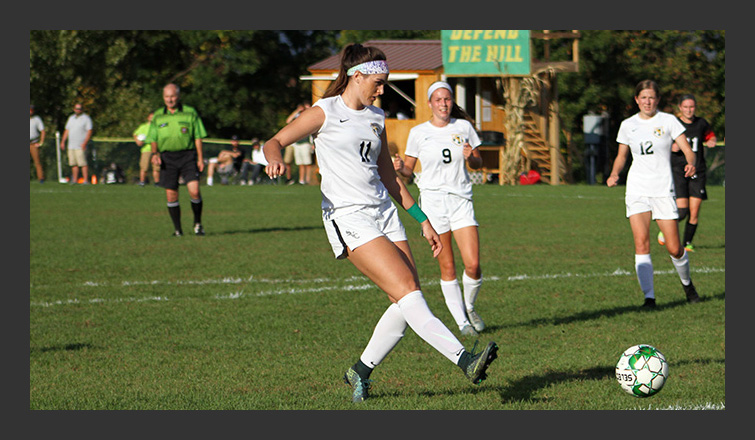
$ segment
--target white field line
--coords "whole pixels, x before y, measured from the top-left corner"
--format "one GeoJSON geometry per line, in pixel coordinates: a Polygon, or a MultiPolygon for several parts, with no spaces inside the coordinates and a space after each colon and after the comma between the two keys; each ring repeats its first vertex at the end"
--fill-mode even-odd
{"type": "MultiPolygon", "coordinates": [[[[251,284],[329,284],[325,286],[319,286],[265,290],[255,290],[246,294],[243,289],[222,295],[214,295],[214,299],[238,299],[244,297],[257,297],[290,294],[302,294],[336,290],[350,291],[371,289],[376,287],[364,277],[354,276],[340,280],[336,279],[321,278],[305,280],[297,279],[274,279],[256,278],[252,276],[248,278],[226,277],[218,279],[200,280],[166,281],[162,280],[144,281],[123,281],[117,284],[105,282],[84,282],[82,287],[91,287],[104,288],[115,286],[125,287],[151,285],[179,286],[186,285],[243,285],[247,286],[251,284]]],[[[484,282],[512,282],[572,278],[591,278],[625,276],[635,276],[635,272],[619,268],[612,272],[579,274],[570,272],[558,274],[543,274],[535,275],[521,274],[509,276],[492,276],[484,275],[484,282]]],[[[80,304],[161,301],[169,301],[167,296],[152,296],[140,298],[95,298],[84,300],[74,298],[64,300],[33,302],[29,304],[33,307],[48,307],[61,305],[80,304]]],[[[722,268],[715,268],[704,267],[693,269],[693,273],[719,273],[726,271],[722,268]]],[[[653,271],[657,275],[665,275],[676,274],[674,269],[653,271]]],[[[422,281],[423,286],[435,283],[436,279],[422,281]]]]}
{"type": "Polygon", "coordinates": [[[662,407],[655,407],[649,404],[647,408],[636,408],[639,410],[725,410],[725,402],[715,403],[708,402],[704,404],[689,405],[679,404],[662,407]]]}

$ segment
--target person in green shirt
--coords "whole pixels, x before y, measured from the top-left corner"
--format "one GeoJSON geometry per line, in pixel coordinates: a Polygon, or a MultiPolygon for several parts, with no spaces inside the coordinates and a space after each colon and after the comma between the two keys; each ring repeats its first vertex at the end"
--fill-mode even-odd
{"type": "MultiPolygon", "coordinates": [[[[146,142],[147,137],[154,112],[149,112],[146,122],[140,124],[133,133],[133,137],[137,146],[141,147],[140,152],[140,163],[139,186],[145,186],[147,182],[147,175],[151,162],[151,145],[146,142]]],[[[153,181],[156,186],[159,181],[159,166],[152,164],[152,173],[153,181]]]]}
{"type": "Polygon", "coordinates": [[[179,237],[184,234],[181,225],[178,187],[180,177],[184,179],[191,201],[191,206],[194,216],[194,235],[205,235],[201,220],[203,204],[199,184],[199,177],[204,168],[202,140],[207,134],[202,121],[195,109],[180,102],[180,88],[175,84],[168,84],[163,89],[163,98],[165,106],[155,111],[146,140],[151,145],[152,163],[160,167],[160,178],[159,185],[165,188],[168,210],[175,229],[173,236],[179,237]]]}

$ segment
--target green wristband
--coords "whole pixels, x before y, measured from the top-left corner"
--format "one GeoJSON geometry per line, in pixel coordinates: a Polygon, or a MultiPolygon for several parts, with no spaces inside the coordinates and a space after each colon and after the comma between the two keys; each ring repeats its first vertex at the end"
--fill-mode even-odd
{"type": "Polygon", "coordinates": [[[415,201],[415,204],[410,207],[407,211],[417,222],[421,223],[428,219],[427,218],[427,217],[415,201]]]}

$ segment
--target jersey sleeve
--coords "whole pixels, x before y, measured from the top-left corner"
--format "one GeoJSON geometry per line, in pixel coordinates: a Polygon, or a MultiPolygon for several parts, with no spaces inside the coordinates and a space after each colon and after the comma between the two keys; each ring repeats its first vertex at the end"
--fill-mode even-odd
{"type": "Polygon", "coordinates": [[[417,158],[419,153],[419,147],[418,143],[419,139],[418,130],[416,126],[410,130],[407,140],[405,155],[417,158]]]}
{"type": "Polygon", "coordinates": [[[196,116],[194,137],[202,139],[207,137],[207,133],[202,120],[199,116],[198,113],[196,116]]]}
{"type": "Polygon", "coordinates": [[[472,148],[476,148],[481,145],[481,141],[477,132],[474,128],[471,123],[468,123],[468,128],[469,126],[468,133],[468,142],[472,148]]]}
{"type": "Polygon", "coordinates": [[[616,141],[619,145],[620,144],[630,145],[630,140],[628,136],[626,120],[620,124],[620,126],[617,135],[616,141]]]}
{"type": "Polygon", "coordinates": [[[668,119],[669,121],[669,133],[671,136],[672,140],[674,140],[685,132],[686,130],[683,124],[674,116],[668,119]]]}

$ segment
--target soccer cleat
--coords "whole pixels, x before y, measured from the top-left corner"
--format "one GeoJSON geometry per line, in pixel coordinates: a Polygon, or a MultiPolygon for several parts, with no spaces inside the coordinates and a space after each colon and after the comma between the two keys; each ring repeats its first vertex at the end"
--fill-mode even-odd
{"type": "Polygon", "coordinates": [[[352,402],[358,403],[366,400],[369,396],[369,391],[371,387],[371,381],[369,380],[362,379],[359,375],[353,368],[349,368],[344,375],[344,382],[352,388],[352,402]]]}
{"type": "Polygon", "coordinates": [[[641,308],[644,310],[656,309],[656,302],[654,298],[645,298],[644,302],[641,308]]]}
{"type": "Polygon", "coordinates": [[[695,249],[692,243],[687,243],[685,246],[685,248],[687,251],[688,252],[695,252],[695,249]]]}
{"type": "Polygon", "coordinates": [[[183,236],[183,235],[182,231],[178,230],[177,230],[170,236],[175,237],[179,237],[183,236]]]}
{"type": "Polygon", "coordinates": [[[475,310],[467,310],[467,315],[470,322],[476,331],[479,332],[483,331],[485,328],[485,324],[478,314],[477,314],[475,310]]]}
{"type": "Polygon", "coordinates": [[[480,335],[478,333],[472,325],[465,325],[461,330],[461,336],[476,337],[480,335]]]}
{"type": "Polygon", "coordinates": [[[194,226],[194,231],[195,235],[200,236],[204,236],[205,234],[204,230],[201,224],[200,223],[196,223],[194,226]]]}
{"type": "Polygon", "coordinates": [[[491,341],[482,352],[474,355],[474,347],[470,354],[473,356],[472,361],[467,366],[464,372],[467,378],[471,380],[473,384],[479,384],[487,378],[486,371],[488,367],[497,357],[498,346],[495,342],[491,341]]]}
{"type": "Polygon", "coordinates": [[[694,286],[690,280],[690,285],[683,285],[687,300],[688,303],[696,303],[700,302],[700,298],[694,286]]]}
{"type": "Polygon", "coordinates": [[[659,231],[657,238],[658,242],[661,246],[665,246],[665,238],[663,233],[659,231]]]}

